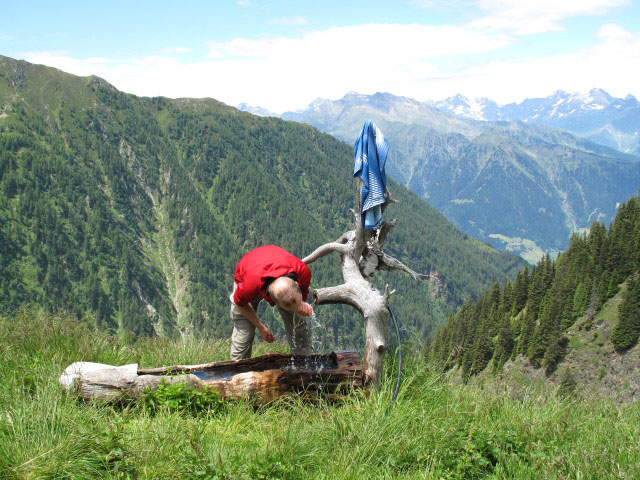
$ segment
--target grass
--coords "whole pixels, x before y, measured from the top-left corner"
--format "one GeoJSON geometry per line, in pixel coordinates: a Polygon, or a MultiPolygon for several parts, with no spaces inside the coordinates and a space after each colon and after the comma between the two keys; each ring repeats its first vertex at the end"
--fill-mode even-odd
{"type": "Polygon", "coordinates": [[[627,282],[619,283],[619,289],[618,293],[605,302],[605,303],[595,317],[594,322],[600,321],[601,320],[609,324],[612,329],[617,323],[619,315],[619,307],[623,299],[623,294],[627,289],[627,282]]]}
{"type": "MultiPolygon", "coordinates": [[[[227,359],[228,342],[145,340],[126,346],[69,317],[26,311],[0,320],[0,479],[15,479],[439,479],[640,478],[640,407],[636,404],[622,406],[610,401],[588,401],[538,388],[511,390],[491,378],[465,386],[444,378],[415,356],[407,355],[402,386],[394,407],[386,414],[394,382],[394,366],[389,355],[382,390],[367,396],[357,391],[341,405],[303,403],[300,399],[290,398],[256,410],[247,402],[230,402],[226,408],[197,414],[166,409],[152,412],[141,403],[122,407],[80,402],[65,394],[57,384],[57,377],[67,365],[79,359],[116,365],[137,362],[144,366],[204,362],[227,359]]],[[[264,353],[273,346],[260,343],[255,354],[264,353]]]]}

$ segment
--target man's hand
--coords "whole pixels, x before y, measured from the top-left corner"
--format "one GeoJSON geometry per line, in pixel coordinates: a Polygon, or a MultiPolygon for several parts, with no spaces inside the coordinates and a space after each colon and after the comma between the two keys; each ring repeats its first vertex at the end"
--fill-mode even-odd
{"type": "Polygon", "coordinates": [[[275,337],[269,328],[268,328],[262,324],[258,327],[260,333],[263,340],[269,343],[270,343],[274,342],[275,338],[275,337]]]}
{"type": "Polygon", "coordinates": [[[315,313],[311,305],[305,302],[302,302],[296,312],[299,315],[305,317],[311,316],[315,313]]]}

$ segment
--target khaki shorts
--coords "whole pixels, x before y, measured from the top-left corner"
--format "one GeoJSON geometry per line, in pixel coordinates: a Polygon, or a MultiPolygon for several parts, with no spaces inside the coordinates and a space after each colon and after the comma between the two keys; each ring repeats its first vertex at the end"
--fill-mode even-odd
{"type": "MultiPolygon", "coordinates": [[[[230,318],[234,322],[234,326],[231,338],[231,349],[230,356],[231,360],[238,360],[251,357],[252,348],[254,340],[256,328],[244,317],[233,300],[234,293],[237,286],[234,282],[234,287],[230,297],[230,318]]],[[[278,307],[285,329],[285,336],[292,353],[298,355],[312,354],[311,339],[310,332],[305,318],[293,313],[278,307]]],[[[262,299],[260,298],[250,304],[257,313],[259,304],[262,299]]]]}

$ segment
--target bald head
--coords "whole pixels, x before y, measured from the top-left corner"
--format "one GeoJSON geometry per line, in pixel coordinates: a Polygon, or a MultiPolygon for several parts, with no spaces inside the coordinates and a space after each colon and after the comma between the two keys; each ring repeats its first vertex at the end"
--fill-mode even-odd
{"type": "Polygon", "coordinates": [[[300,287],[294,280],[288,277],[278,277],[269,285],[269,294],[279,307],[289,311],[296,311],[302,302],[302,296],[300,287]]]}

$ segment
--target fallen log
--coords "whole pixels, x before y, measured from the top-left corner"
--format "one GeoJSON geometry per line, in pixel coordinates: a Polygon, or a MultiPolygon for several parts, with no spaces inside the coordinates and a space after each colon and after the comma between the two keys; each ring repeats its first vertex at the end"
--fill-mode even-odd
{"type": "Polygon", "coordinates": [[[363,385],[359,353],[354,351],[337,351],[330,354],[308,355],[296,355],[277,353],[236,361],[227,361],[196,365],[178,365],[166,367],[139,369],[137,363],[118,367],[78,361],[66,368],[59,380],[68,390],[86,399],[113,400],[126,398],[139,399],[147,388],[154,390],[162,383],[169,384],[184,382],[190,387],[201,389],[207,386],[219,393],[221,397],[251,399],[263,404],[290,393],[333,394],[352,387],[358,388],[363,385]]]}

